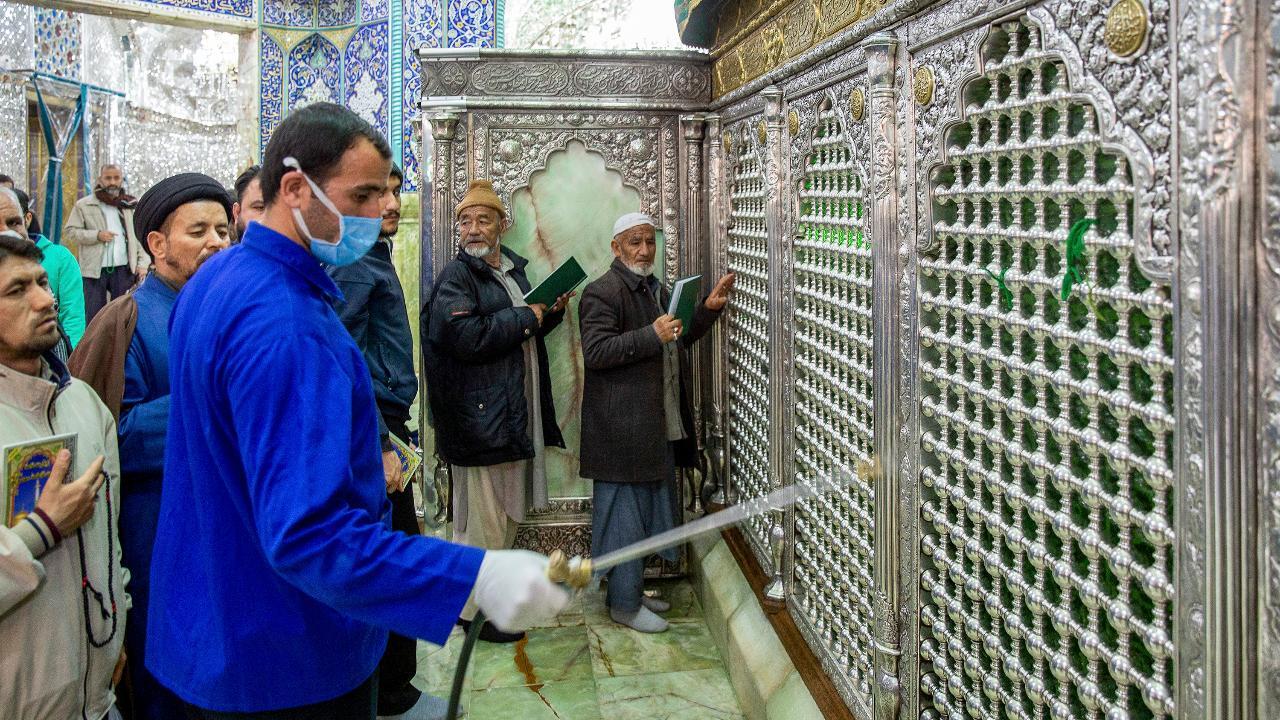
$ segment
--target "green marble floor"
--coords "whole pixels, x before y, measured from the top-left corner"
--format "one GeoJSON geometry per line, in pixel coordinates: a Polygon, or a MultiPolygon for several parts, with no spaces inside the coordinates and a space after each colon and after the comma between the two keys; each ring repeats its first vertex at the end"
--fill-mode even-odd
{"type": "MultiPolygon", "coordinates": [[[[684,580],[652,584],[674,607],[664,615],[672,625],[666,633],[647,636],[611,622],[601,593],[583,594],[550,626],[529,630],[526,640],[512,645],[476,644],[463,704],[472,720],[714,720],[742,718],[726,669],[703,619],[702,611],[690,585],[684,580]]],[[[447,696],[462,639],[461,630],[456,630],[444,647],[420,643],[417,686],[436,695],[447,696]]]]}

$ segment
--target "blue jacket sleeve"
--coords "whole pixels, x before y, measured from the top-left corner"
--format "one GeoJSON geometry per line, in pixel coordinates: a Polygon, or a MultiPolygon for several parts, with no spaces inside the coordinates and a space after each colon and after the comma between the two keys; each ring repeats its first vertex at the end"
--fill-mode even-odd
{"type": "Polygon", "coordinates": [[[484,551],[425,536],[412,536],[392,531],[381,515],[389,509],[376,445],[371,442],[353,458],[353,432],[360,432],[358,422],[371,422],[355,404],[361,400],[351,371],[364,369],[347,367],[323,339],[286,334],[230,355],[227,385],[252,507],[251,519],[267,561],[284,580],[344,615],[403,634],[443,645],[473,588],[484,551]],[[376,496],[378,511],[367,509],[376,496]]]}
{"type": "Polygon", "coordinates": [[[136,333],[125,356],[125,382],[118,428],[121,472],[126,475],[158,475],[163,472],[168,422],[170,411],[170,394],[150,399],[151,391],[147,379],[148,375],[145,357],[136,333]]]}

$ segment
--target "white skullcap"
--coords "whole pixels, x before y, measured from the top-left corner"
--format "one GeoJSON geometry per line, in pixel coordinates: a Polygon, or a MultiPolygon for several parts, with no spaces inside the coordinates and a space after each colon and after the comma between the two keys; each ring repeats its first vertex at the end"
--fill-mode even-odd
{"type": "Polygon", "coordinates": [[[617,219],[613,227],[613,236],[615,237],[620,234],[631,228],[646,225],[656,228],[656,224],[650,216],[643,213],[636,212],[626,214],[617,219]]]}

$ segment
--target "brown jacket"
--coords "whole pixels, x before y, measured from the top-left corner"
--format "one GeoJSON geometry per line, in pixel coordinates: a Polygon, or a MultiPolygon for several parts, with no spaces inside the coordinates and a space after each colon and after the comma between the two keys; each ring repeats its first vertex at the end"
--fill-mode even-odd
{"type": "Polygon", "coordinates": [[[118,422],[123,398],[125,377],[125,361],[136,326],[138,314],[136,301],[130,293],[107,304],[92,320],[68,361],[68,366],[72,374],[92,387],[108,408],[113,418],[118,422]]]}
{"type": "MultiPolygon", "coordinates": [[[[615,259],[607,273],[586,287],[579,306],[585,374],[581,416],[580,475],[586,478],[616,482],[648,482],[660,479],[666,464],[667,443],[665,423],[663,346],[651,325],[671,300],[669,289],[660,286],[657,302],[642,280],[615,259]]],[[[675,463],[686,468],[696,464],[696,441],[687,389],[690,385],[688,348],[708,331],[720,315],[700,303],[690,326],[681,338],[680,407],[686,438],[675,443],[675,463]]]]}

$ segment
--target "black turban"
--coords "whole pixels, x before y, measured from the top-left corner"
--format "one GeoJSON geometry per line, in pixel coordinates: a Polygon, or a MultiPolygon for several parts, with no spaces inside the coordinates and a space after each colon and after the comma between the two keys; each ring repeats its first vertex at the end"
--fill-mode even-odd
{"type": "Polygon", "coordinates": [[[133,223],[136,236],[146,250],[151,255],[147,237],[151,231],[159,231],[169,216],[182,205],[199,200],[210,200],[220,203],[226,211],[229,222],[232,214],[231,196],[223,186],[211,177],[200,173],[181,173],[167,178],[157,183],[144,193],[134,209],[133,223]]]}

